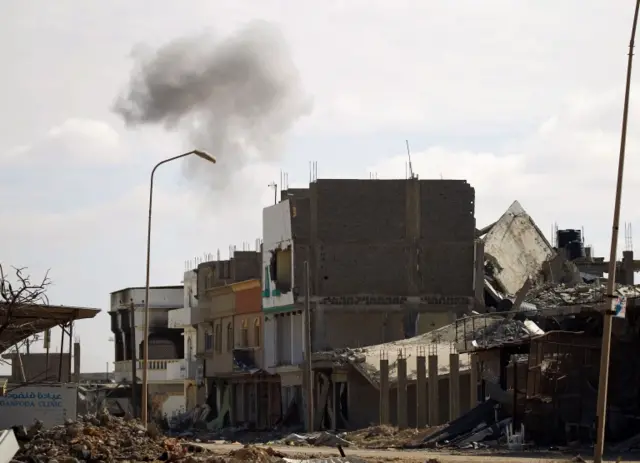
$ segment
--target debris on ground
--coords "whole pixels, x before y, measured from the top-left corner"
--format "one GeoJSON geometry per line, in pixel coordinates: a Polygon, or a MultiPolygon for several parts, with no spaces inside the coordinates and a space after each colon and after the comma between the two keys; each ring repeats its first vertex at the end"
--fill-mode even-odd
{"type": "Polygon", "coordinates": [[[108,462],[117,460],[146,461],[162,460],[169,461],[179,461],[195,453],[206,454],[205,449],[184,443],[177,439],[164,437],[152,425],[147,430],[138,420],[129,420],[112,416],[107,411],[102,411],[97,414],[80,417],[77,421],[67,420],[65,424],[46,429],[38,422],[29,428],[19,427],[13,429],[21,447],[14,459],[18,461],[39,461],[46,460],[50,463],[55,462],[100,461],[108,462]]]}
{"type": "Polygon", "coordinates": [[[378,425],[354,431],[348,432],[341,436],[357,447],[369,449],[404,448],[408,445],[413,445],[423,441],[429,435],[440,429],[439,427],[417,429],[413,428],[405,429],[400,429],[396,427],[387,425],[378,425]]]}
{"type": "Polygon", "coordinates": [[[295,446],[323,446],[334,447],[338,445],[344,447],[348,447],[352,444],[341,435],[340,436],[325,431],[320,432],[305,434],[292,433],[281,439],[275,442],[281,444],[295,446]]]}

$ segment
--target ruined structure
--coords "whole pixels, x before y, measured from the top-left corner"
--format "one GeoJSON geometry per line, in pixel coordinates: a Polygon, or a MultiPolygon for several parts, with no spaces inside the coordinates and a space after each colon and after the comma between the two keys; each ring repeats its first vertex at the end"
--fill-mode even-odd
{"type": "MultiPolygon", "coordinates": [[[[367,346],[404,339],[448,324],[474,307],[475,244],[474,189],[464,180],[324,180],[311,182],[308,189],[283,190],[280,203],[265,209],[263,215],[263,307],[265,314],[265,365],[281,376],[284,404],[298,400],[302,381],[300,366],[304,357],[304,261],[309,263],[312,350],[316,352],[345,347],[367,346]]],[[[333,381],[340,382],[342,377],[335,376],[333,381]]]]}

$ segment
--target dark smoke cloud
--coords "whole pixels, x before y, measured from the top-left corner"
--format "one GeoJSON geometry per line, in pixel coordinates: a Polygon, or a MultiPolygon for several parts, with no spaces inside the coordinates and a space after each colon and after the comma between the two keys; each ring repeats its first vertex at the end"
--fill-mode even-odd
{"type": "Polygon", "coordinates": [[[249,163],[278,160],[282,154],[285,137],[296,121],[311,111],[311,101],[304,92],[300,77],[283,36],[276,27],[265,22],[254,22],[221,41],[204,35],[176,40],[165,45],[154,52],[138,56],[127,90],[115,101],[114,110],[130,126],[159,124],[169,130],[178,129],[187,134],[190,147],[205,150],[217,157],[219,163],[212,169],[203,169],[202,160],[192,159],[186,163],[186,174],[190,177],[202,177],[202,171],[207,173],[207,182],[221,189],[230,181],[233,174],[249,163]]]}

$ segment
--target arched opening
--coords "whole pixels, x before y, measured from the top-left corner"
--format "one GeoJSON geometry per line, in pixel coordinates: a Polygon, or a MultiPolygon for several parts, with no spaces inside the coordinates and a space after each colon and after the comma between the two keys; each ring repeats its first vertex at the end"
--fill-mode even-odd
{"type": "Polygon", "coordinates": [[[261,345],[261,325],[260,318],[256,318],[254,322],[254,343],[255,347],[260,347],[261,345]]]}
{"type": "Polygon", "coordinates": [[[227,325],[227,351],[231,352],[233,348],[233,327],[231,322],[230,321],[227,325]]]}
{"type": "Polygon", "coordinates": [[[249,345],[248,323],[247,319],[242,320],[241,337],[241,347],[248,347],[249,345]]]}

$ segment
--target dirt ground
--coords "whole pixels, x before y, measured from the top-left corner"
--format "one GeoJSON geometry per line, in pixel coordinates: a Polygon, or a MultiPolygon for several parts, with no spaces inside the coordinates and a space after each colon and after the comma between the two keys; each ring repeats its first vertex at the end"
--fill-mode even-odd
{"type": "MultiPolygon", "coordinates": [[[[591,460],[591,455],[585,455],[583,461],[570,456],[534,454],[530,453],[517,455],[495,454],[474,454],[470,452],[459,452],[455,454],[442,452],[397,450],[365,449],[344,448],[346,455],[356,456],[370,463],[386,463],[390,462],[401,463],[415,463],[419,461],[426,463],[561,463],[587,461],[591,460]]],[[[326,447],[305,447],[271,446],[272,449],[287,455],[287,457],[303,459],[335,457],[339,456],[337,449],[326,447]]],[[[207,444],[197,444],[219,454],[227,454],[231,451],[242,448],[242,444],[209,443],[207,444]]],[[[640,461],[623,459],[624,462],[640,461]]]]}

